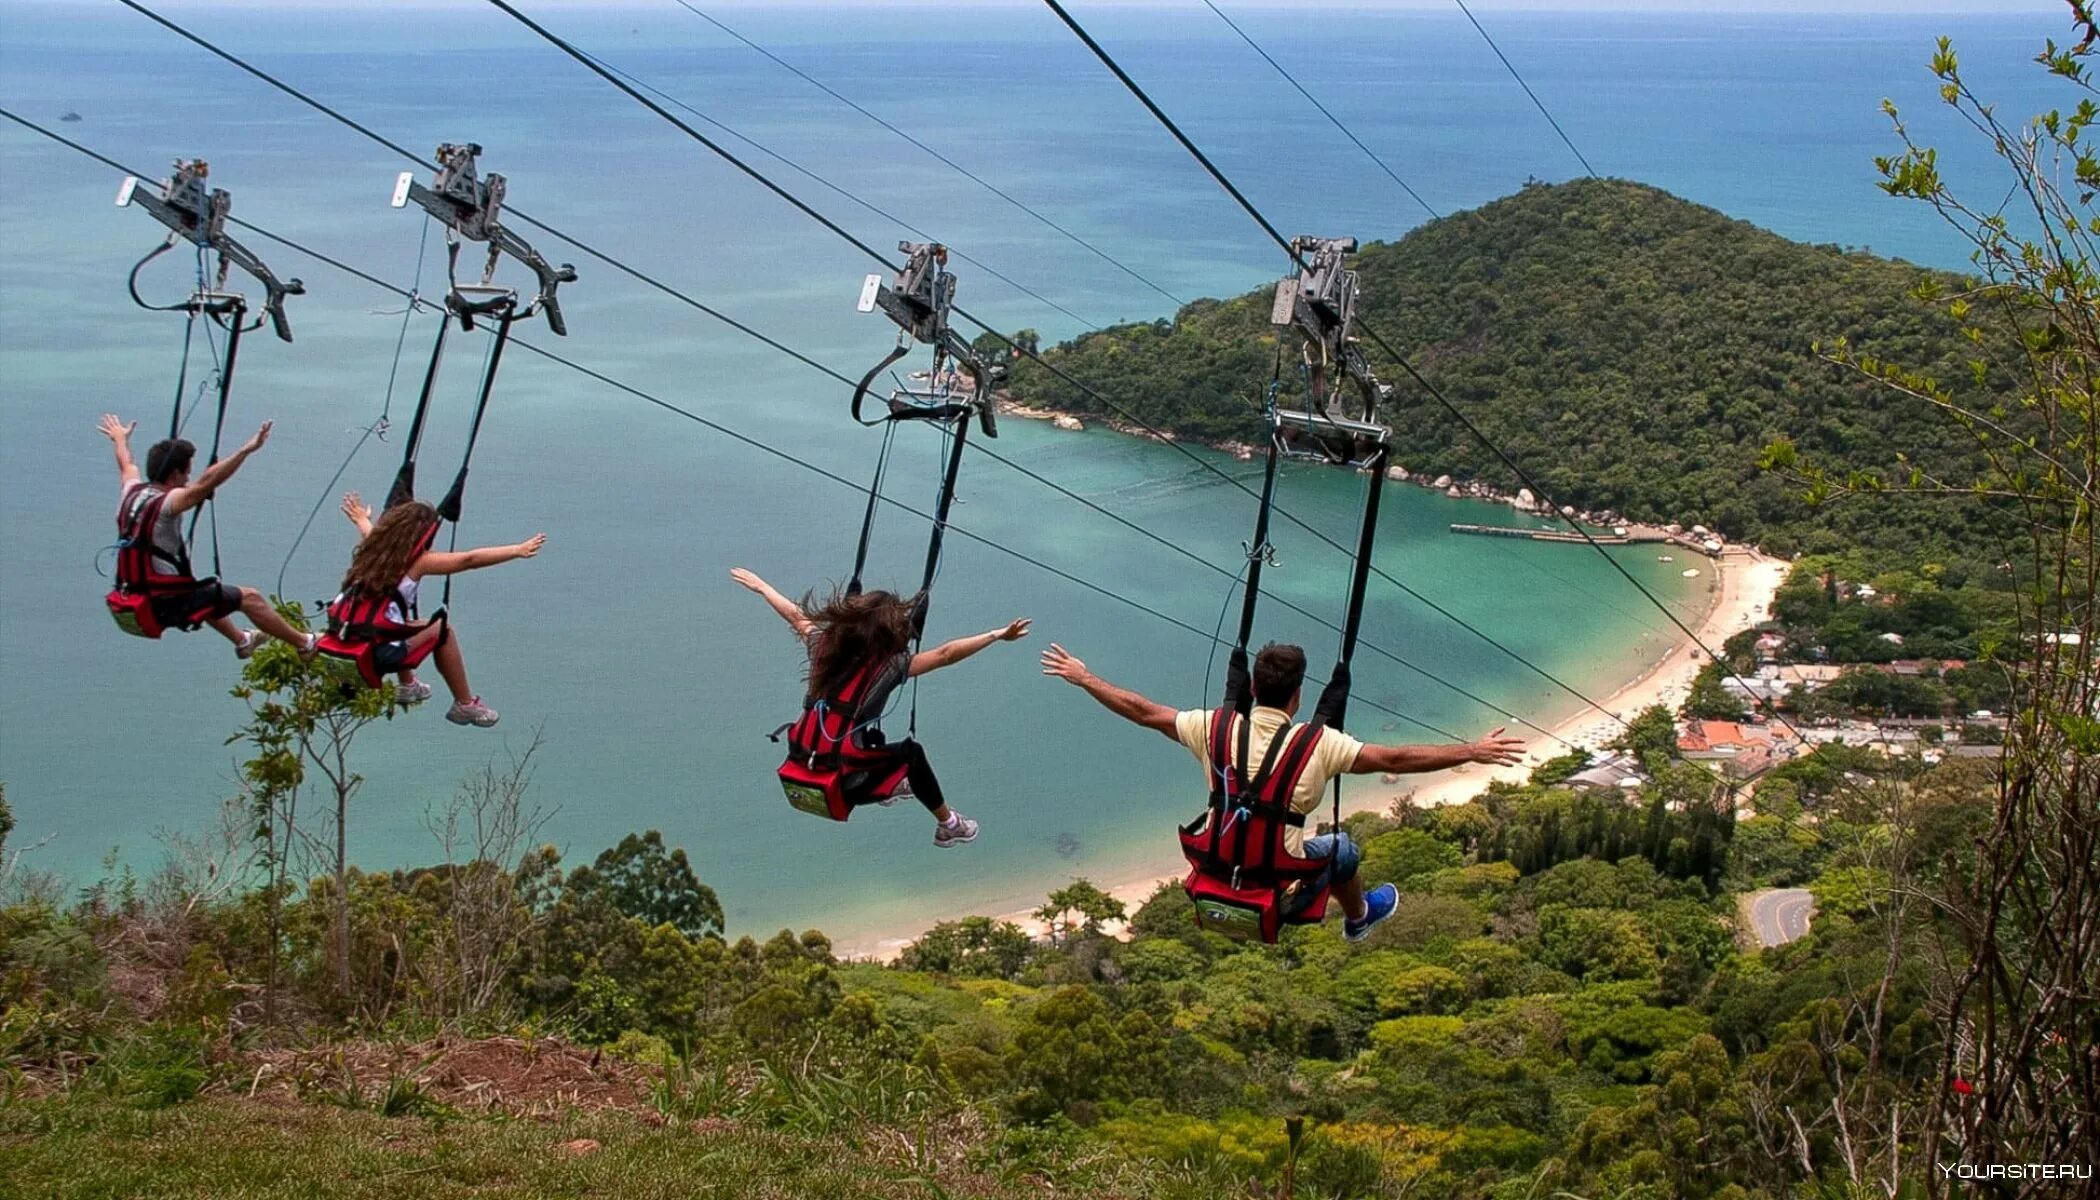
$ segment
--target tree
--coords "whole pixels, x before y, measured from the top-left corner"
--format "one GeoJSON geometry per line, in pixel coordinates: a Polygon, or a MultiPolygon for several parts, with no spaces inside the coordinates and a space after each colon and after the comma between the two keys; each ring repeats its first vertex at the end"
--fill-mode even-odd
{"type": "Polygon", "coordinates": [[[1682,706],[1683,715],[1688,718],[1739,721],[1749,717],[1749,709],[1742,696],[1726,688],[1723,683],[1727,675],[1723,664],[1717,661],[1709,663],[1699,671],[1682,706]]]}
{"type": "Polygon", "coordinates": [[[1653,705],[1641,711],[1627,725],[1612,744],[1614,748],[1632,755],[1652,771],[1659,763],[1675,759],[1679,753],[1674,719],[1668,709],[1660,705],[1653,705]]]}
{"type": "Polygon", "coordinates": [[[627,834],[619,844],[601,853],[590,868],[578,868],[566,883],[569,892],[600,897],[618,912],[651,927],[668,924],[689,939],[721,936],[725,915],[715,891],[698,880],[682,847],[667,851],[659,830],[650,830],[641,835],[627,834]]]}
{"type": "MultiPolygon", "coordinates": [[[[2018,707],[2009,725],[1990,826],[1971,850],[1942,864],[1933,899],[1950,943],[1936,957],[1946,967],[1935,985],[1940,1053],[1919,1159],[1945,1161],[1987,1147],[1995,1162],[2100,1161],[2100,1122],[2062,1119],[2065,1112],[2100,1113],[2100,1076],[2085,1054],[2100,1018],[2100,995],[2089,984],[2100,956],[2100,814],[2090,773],[2100,746],[2100,610],[2092,601],[2100,591],[2100,444],[2090,426],[2100,400],[2100,163],[2091,138],[2100,112],[2090,60],[2100,30],[2083,2],[2070,5],[2084,39],[2068,49],[2050,41],[2036,59],[2074,103],[2014,124],[1971,89],[1951,42],[1942,38],[1931,61],[1941,100],[1997,158],[2009,184],[1972,203],[1949,186],[1937,149],[1917,144],[1893,104],[1885,103],[1901,149],[1877,161],[1886,192],[1928,206],[1972,246],[1973,278],[1922,281],[1912,294],[1953,321],[1971,346],[1960,369],[1944,372],[1869,356],[1840,341],[1829,360],[1878,385],[1914,423],[1936,425],[1970,439],[1974,453],[1948,462],[1902,457],[1818,463],[1790,441],[1767,447],[1765,464],[1795,477],[1816,505],[1934,497],[1950,510],[1982,511],[2002,518],[2005,540],[1991,558],[2010,584],[2018,630],[2010,645],[1979,646],[2004,658],[2018,707]]],[[[2055,1185],[2032,1179],[2005,1183],[2007,1196],[2036,1196],[2055,1185]]],[[[1936,1172],[1923,1173],[1930,1194],[1943,1197],[1959,1186],[1936,1172]]]]}
{"type": "Polygon", "coordinates": [[[1124,918],[1126,910],[1125,905],[1084,878],[1077,878],[1070,884],[1049,894],[1045,904],[1035,911],[1035,917],[1044,922],[1052,941],[1059,941],[1073,933],[1072,913],[1079,915],[1078,931],[1090,938],[1099,935],[1104,924],[1124,918]]]}
{"type": "Polygon", "coordinates": [[[1015,1031],[1009,1055],[1009,1071],[1023,1090],[1016,1107],[1022,1115],[1040,1120],[1059,1114],[1086,1116],[1097,1101],[1127,1096],[1131,1060],[1108,1006],[1088,988],[1076,985],[1059,988],[1033,1006],[1015,1031]]]}
{"type": "MultiPolygon", "coordinates": [[[[392,717],[392,686],[374,689],[343,681],[326,658],[304,658],[291,646],[268,638],[242,668],[242,681],[232,694],[248,702],[251,720],[229,740],[246,741],[256,753],[242,765],[242,774],[254,814],[259,864],[266,876],[270,941],[265,998],[265,1017],[274,1019],[283,901],[290,889],[290,871],[302,855],[323,851],[325,844],[298,821],[299,797],[309,781],[309,767],[321,777],[333,818],[332,854],[320,853],[332,862],[330,958],[339,1001],[347,1003],[353,991],[350,963],[350,887],[347,836],[350,803],[364,781],[351,765],[351,752],[358,734],[374,720],[392,717]]],[[[279,603],[279,612],[297,629],[307,628],[301,607],[279,603]]]]}
{"type": "Polygon", "coordinates": [[[1457,847],[1416,829],[1401,829],[1372,838],[1363,846],[1359,871],[1367,881],[1380,882],[1390,881],[1404,888],[1414,881],[1438,871],[1459,866],[1464,858],[1457,847]]]}
{"type": "Polygon", "coordinates": [[[1034,948],[1026,932],[1012,923],[981,916],[971,916],[958,921],[940,922],[903,950],[898,965],[906,970],[965,976],[1011,979],[1020,973],[1034,948]]]}

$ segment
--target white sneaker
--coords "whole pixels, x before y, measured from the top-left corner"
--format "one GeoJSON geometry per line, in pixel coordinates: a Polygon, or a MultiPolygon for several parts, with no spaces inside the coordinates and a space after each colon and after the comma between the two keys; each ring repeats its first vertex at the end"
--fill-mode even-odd
{"type": "Polygon", "coordinates": [[[431,698],[433,694],[433,688],[427,683],[420,680],[405,682],[397,682],[395,686],[394,701],[398,706],[406,707],[419,705],[431,698]]]}
{"type": "Polygon", "coordinates": [[[259,630],[252,629],[245,632],[240,642],[235,645],[235,651],[237,659],[244,660],[250,659],[256,650],[262,643],[266,635],[259,630]]]}
{"type": "Polygon", "coordinates": [[[477,695],[465,703],[454,702],[446,714],[446,719],[452,723],[460,725],[471,725],[486,728],[498,724],[499,713],[483,704],[477,695]]]}
{"type": "Polygon", "coordinates": [[[975,840],[979,831],[979,824],[975,821],[957,813],[953,814],[952,823],[937,823],[934,835],[934,843],[937,848],[948,848],[975,840]]]}
{"type": "Polygon", "coordinates": [[[884,807],[890,807],[905,799],[915,799],[915,794],[910,783],[906,781],[899,784],[895,791],[885,798],[877,802],[884,807]]]}

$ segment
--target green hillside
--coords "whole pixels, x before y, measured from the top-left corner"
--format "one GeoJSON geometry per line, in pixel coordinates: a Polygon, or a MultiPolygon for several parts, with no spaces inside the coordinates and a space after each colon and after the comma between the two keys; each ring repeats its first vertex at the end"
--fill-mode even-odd
{"type": "MultiPolygon", "coordinates": [[[[1892,464],[1897,453],[1954,469],[1974,461],[1974,447],[1958,429],[1819,357],[1814,348],[1844,338],[1860,353],[1967,381],[1965,347],[1944,311],[1910,297],[1933,273],[1863,252],[1796,243],[1653,188],[1612,179],[1539,186],[1363,249],[1363,321],[1385,333],[1444,394],[1521,462],[1558,501],[1660,521],[1701,522],[1778,551],[1856,546],[1983,553],[1974,513],[1907,499],[1810,511],[1787,480],[1757,471],[1757,454],[1775,436],[1793,436],[1812,459],[1892,464]]],[[[1047,358],[1149,421],[1201,440],[1246,439],[1255,430],[1255,394],[1276,363],[1267,289],[1229,300],[1193,302],[1172,321],[1116,327],[1053,348],[1047,358]]],[[[1517,481],[1428,396],[1366,344],[1384,379],[1397,385],[1395,461],[1412,469],[1515,488],[1517,481]]],[[[1022,402],[1085,413],[1100,404],[1036,364],[1019,364],[1012,391],[1022,402]]]]}

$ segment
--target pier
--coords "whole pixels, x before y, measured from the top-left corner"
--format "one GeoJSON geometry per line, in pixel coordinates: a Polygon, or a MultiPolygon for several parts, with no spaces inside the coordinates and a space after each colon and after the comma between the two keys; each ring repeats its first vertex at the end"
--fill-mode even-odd
{"type": "Polygon", "coordinates": [[[1596,544],[1608,546],[1645,544],[1664,544],[1676,546],[1712,558],[1720,554],[1688,534],[1673,534],[1656,527],[1637,525],[1623,526],[1623,534],[1615,529],[1593,533],[1588,540],[1580,534],[1564,529],[1548,529],[1454,523],[1449,528],[1452,533],[1479,536],[1514,538],[1534,541],[1583,544],[1593,539],[1596,544]]]}

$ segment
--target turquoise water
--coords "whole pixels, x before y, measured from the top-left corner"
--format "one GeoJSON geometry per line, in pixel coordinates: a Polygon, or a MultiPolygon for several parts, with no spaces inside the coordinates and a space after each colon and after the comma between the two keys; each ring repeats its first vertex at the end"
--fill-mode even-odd
{"type": "MultiPolygon", "coordinates": [[[[509,362],[472,479],[463,539],[500,541],[547,531],[543,557],[461,580],[454,606],[477,687],[506,717],[495,733],[453,729],[434,707],[367,733],[351,853],[370,866],[434,858],[423,815],[493,752],[545,731],[538,797],[558,808],[545,833],[583,859],[630,829],[659,827],[721,892],[736,931],[815,925],[847,935],[1022,904],[1075,872],[1107,879],[1173,863],[1167,826],[1193,804],[1194,768],[1174,749],[1035,674],[1034,650],[1055,638],[1113,678],[1183,704],[1202,701],[1206,641],[956,536],[930,633],[963,634],[1028,614],[1039,632],[932,680],[920,693],[920,725],[954,801],[986,827],[968,851],[936,854],[917,811],[872,812],[841,828],[791,813],[770,781],[778,750],[763,737],[798,701],[797,648],[775,618],[725,576],[745,564],[792,591],[845,572],[859,509],[855,493],[521,353],[509,362]]],[[[0,131],[0,189],[13,265],[0,289],[0,770],[36,866],[82,876],[111,851],[150,863],[157,831],[201,828],[236,783],[234,660],[210,635],[143,644],[116,635],[94,599],[116,491],[95,416],[113,408],[154,429],[165,421],[180,320],[132,307],[122,274],[157,238],[147,218],[111,208],[112,174],[13,127],[0,131]]],[[[887,325],[852,312],[864,260],[491,10],[284,13],[185,4],[173,15],[416,149],[471,137],[512,181],[512,201],[852,374],[888,348],[887,325]]],[[[1890,141],[1875,105],[1885,93],[1917,110],[1921,137],[1944,136],[1921,64],[1937,31],[1956,33],[1982,82],[2021,112],[2041,102],[2021,66],[2047,20],[1526,16],[1505,20],[1504,43],[1601,171],[1642,179],[1806,240],[1848,242],[1951,266],[1960,249],[1925,215],[1879,197],[1869,159],[1890,141]]],[[[725,16],[1184,297],[1240,292],[1278,271],[1257,233],[1044,13],[746,9],[725,16]]],[[[177,154],[207,156],[240,214],[403,283],[416,269],[417,223],[384,203],[401,161],[122,10],[17,5],[0,48],[0,102],[45,122],[78,109],[66,133],[149,172],[177,154]]],[[[609,59],[1008,272],[1093,321],[1165,315],[1169,303],[670,5],[616,13],[547,9],[548,20],[609,59]]],[[[1575,165],[1460,18],[1355,14],[1331,68],[1302,17],[1250,11],[1246,21],[1441,210],[1477,204],[1575,165]]],[[[229,578],[270,587],[319,488],[381,406],[399,322],[385,294],[259,240],[256,249],[313,293],[293,301],[295,346],[257,337],[245,347],[233,427],[275,417],[279,433],[221,500],[229,578]]],[[[1422,216],[1204,12],[1100,8],[1085,16],[1283,227],[1393,238],[1422,216]]],[[[1665,646],[1662,620],[1593,554],[1445,534],[1449,521],[1506,519],[1506,511],[1399,487],[1390,494],[1378,562],[1563,678],[1602,692],[1665,646]]],[[[545,238],[548,256],[578,263],[564,353],[854,479],[868,471],[877,437],[846,422],[840,388],[545,238]]],[[[956,523],[1207,630],[1217,619],[1227,582],[983,459],[968,470],[956,523]]],[[[1231,564],[1251,514],[1245,497],[1163,446],[1009,420],[999,451],[1215,562],[1231,564]]],[[[1365,637],[1544,724],[1575,702],[1388,587],[1375,586],[1365,637]]],[[[1445,728],[1474,734],[1500,719],[1423,677],[1364,654],[1360,694],[1445,728]]],[[[1338,617],[1344,558],[1285,529],[1276,592],[1338,617]]],[[[1290,508],[1347,542],[1359,483],[1346,473],[1296,467],[1283,484],[1290,508]]],[[[426,479],[443,480],[465,430],[474,343],[457,352],[426,447],[426,479]]],[[[330,502],[286,576],[292,596],[331,591],[350,541],[330,502]]],[[[965,276],[963,302],[1001,325],[1072,334],[1072,322],[989,279],[965,276]]],[[[887,514],[873,574],[906,581],[922,551],[923,523],[887,514]]],[[[911,504],[930,499],[935,443],[914,430],[892,479],[911,504]]],[[[1627,566],[1673,603],[1695,612],[1706,584],[1633,552],[1627,566]]],[[[901,232],[790,173],[781,178],[878,245],[901,232]]],[[[376,497],[390,476],[392,447],[372,447],[345,480],[376,497]]],[[[1262,632],[1329,648],[1332,635],[1277,609],[1262,632]]],[[[1424,731],[1359,710],[1363,732],[1420,739],[1424,731]]],[[[186,285],[172,264],[147,281],[171,297],[186,285]]],[[[406,389],[429,326],[413,325],[406,389]]]]}

